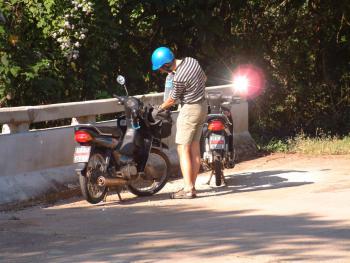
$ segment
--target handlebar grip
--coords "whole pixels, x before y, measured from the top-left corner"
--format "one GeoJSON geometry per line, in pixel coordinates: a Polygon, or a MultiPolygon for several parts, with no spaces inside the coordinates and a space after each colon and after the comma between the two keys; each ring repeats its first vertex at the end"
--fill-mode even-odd
{"type": "Polygon", "coordinates": [[[223,98],[222,99],[225,101],[233,103],[238,102],[242,99],[238,96],[236,95],[225,95],[221,97],[223,98]]]}

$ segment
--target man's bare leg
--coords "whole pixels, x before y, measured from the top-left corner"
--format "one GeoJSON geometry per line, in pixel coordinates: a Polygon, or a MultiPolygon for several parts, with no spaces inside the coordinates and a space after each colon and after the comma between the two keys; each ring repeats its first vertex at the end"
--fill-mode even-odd
{"type": "Polygon", "coordinates": [[[195,187],[195,183],[199,172],[200,166],[200,143],[196,141],[195,141],[190,144],[191,155],[192,171],[191,180],[193,187],[195,187]]]}
{"type": "Polygon", "coordinates": [[[192,170],[191,151],[191,144],[186,144],[188,145],[178,145],[177,150],[178,148],[178,152],[180,163],[180,165],[184,181],[184,189],[185,191],[189,191],[193,189],[194,185],[192,179],[192,170]]]}

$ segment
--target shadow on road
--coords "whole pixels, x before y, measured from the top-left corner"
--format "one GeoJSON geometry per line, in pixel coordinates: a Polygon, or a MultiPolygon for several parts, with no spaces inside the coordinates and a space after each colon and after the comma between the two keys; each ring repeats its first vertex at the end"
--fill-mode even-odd
{"type": "MultiPolygon", "coordinates": [[[[196,206],[195,203],[186,203],[164,206],[154,206],[145,200],[168,200],[168,194],[159,194],[150,198],[140,198],[130,199],[122,205],[117,202],[111,204],[72,208],[58,207],[49,210],[39,209],[35,216],[37,221],[34,225],[32,218],[19,218],[10,222],[13,227],[0,222],[0,232],[5,238],[0,238],[0,262],[37,262],[41,260],[48,262],[133,262],[137,261],[152,262],[163,260],[173,253],[179,255],[190,254],[195,257],[207,260],[225,255],[243,254],[247,256],[268,256],[289,261],[328,261],[342,258],[343,253],[350,251],[350,229],[346,221],[324,220],[310,213],[287,215],[275,215],[261,214],[253,210],[223,211],[196,206]],[[325,250],[330,244],[340,252],[337,256],[331,255],[325,250]],[[26,228],[26,221],[31,227],[26,228]]],[[[295,172],[302,173],[306,171],[284,171],[280,170],[237,174],[227,177],[229,187],[214,188],[215,195],[226,194],[228,188],[232,192],[253,191],[302,185],[312,182],[290,182],[285,178],[276,175],[295,172]]]]}
{"type": "Polygon", "coordinates": [[[234,255],[238,253],[248,256],[255,256],[268,255],[279,259],[295,261],[327,261],[336,259],[335,255],[327,255],[327,250],[322,254],[322,248],[330,245],[337,246],[340,251],[350,251],[350,229],[344,222],[332,220],[322,220],[311,214],[297,214],[289,216],[254,214],[250,210],[228,211],[217,211],[189,205],[163,206],[154,207],[146,205],[140,206],[113,206],[103,209],[98,207],[57,209],[49,211],[40,210],[40,219],[45,220],[51,220],[42,227],[38,224],[31,226],[30,231],[22,229],[26,219],[16,220],[23,225],[11,233],[0,228],[7,238],[0,238],[0,262],[38,262],[42,260],[46,262],[133,262],[137,261],[148,262],[155,262],[167,258],[166,255],[184,255],[188,253],[196,257],[208,260],[225,255],[234,255]],[[319,253],[311,253],[316,249],[319,253]]]}

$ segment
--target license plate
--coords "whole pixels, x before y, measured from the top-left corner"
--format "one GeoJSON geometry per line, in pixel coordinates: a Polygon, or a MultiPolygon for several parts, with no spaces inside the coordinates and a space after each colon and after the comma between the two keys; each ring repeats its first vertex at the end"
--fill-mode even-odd
{"type": "Polygon", "coordinates": [[[211,150],[224,149],[225,147],[225,137],[221,135],[214,135],[212,134],[209,139],[209,143],[210,147],[211,150]]]}
{"type": "Polygon", "coordinates": [[[74,157],[74,163],[88,162],[90,154],[91,148],[91,146],[78,146],[75,148],[74,157]]]}

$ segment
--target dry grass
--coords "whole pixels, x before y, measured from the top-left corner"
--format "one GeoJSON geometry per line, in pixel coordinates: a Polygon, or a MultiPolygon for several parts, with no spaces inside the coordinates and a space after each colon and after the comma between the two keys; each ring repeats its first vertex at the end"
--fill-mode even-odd
{"type": "Polygon", "coordinates": [[[304,154],[317,155],[339,155],[350,154],[350,133],[348,136],[342,137],[333,136],[321,134],[315,137],[309,137],[303,134],[301,134],[293,138],[291,138],[286,141],[273,139],[268,144],[258,147],[262,150],[270,152],[298,153],[304,154]]]}
{"type": "Polygon", "coordinates": [[[307,137],[303,135],[300,135],[288,141],[288,151],[291,152],[306,154],[325,155],[329,155],[350,154],[350,136],[339,138],[335,136],[324,136],[313,138],[307,137]]]}

